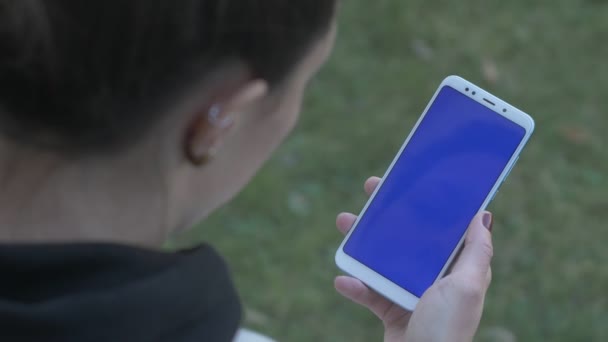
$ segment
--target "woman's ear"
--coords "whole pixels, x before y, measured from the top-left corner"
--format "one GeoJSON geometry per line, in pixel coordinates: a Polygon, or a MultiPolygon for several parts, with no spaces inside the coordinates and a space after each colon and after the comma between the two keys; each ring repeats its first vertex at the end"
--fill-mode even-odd
{"type": "Polygon", "coordinates": [[[184,135],[184,154],[188,161],[195,166],[200,166],[208,163],[216,155],[234,127],[243,115],[247,115],[257,103],[266,97],[268,93],[268,84],[262,80],[249,81],[234,89],[218,96],[212,101],[203,106],[196,112],[186,128],[184,135]]]}

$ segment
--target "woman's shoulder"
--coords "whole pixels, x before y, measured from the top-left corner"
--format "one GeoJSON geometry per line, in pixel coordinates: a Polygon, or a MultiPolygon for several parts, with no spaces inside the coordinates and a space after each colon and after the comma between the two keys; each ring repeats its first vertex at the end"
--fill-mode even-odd
{"type": "Polygon", "coordinates": [[[4,277],[0,285],[0,330],[3,337],[19,337],[18,341],[59,340],[65,341],[152,340],[188,341],[195,340],[231,341],[241,321],[241,306],[227,266],[222,257],[211,246],[203,245],[187,250],[172,252],[162,252],[133,247],[107,244],[70,244],[66,245],[0,245],[0,269],[4,277]]]}

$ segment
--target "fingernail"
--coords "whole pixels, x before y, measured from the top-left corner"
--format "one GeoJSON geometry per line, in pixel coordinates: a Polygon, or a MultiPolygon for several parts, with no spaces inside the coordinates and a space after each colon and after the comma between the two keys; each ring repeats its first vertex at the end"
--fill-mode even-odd
{"type": "Polygon", "coordinates": [[[488,212],[485,212],[482,218],[482,223],[486,229],[487,229],[491,232],[492,232],[493,226],[493,217],[492,213],[488,212]]]}

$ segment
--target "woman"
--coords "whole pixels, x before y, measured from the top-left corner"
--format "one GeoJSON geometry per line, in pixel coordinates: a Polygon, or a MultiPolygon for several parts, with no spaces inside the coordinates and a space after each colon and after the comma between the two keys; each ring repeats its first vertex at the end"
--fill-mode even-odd
{"type": "MultiPolygon", "coordinates": [[[[224,262],[209,245],[177,253],[165,253],[159,250],[168,235],[191,227],[232,198],[251,178],[295,125],[307,83],[329,56],[335,36],[335,1],[321,0],[212,0],[163,1],[159,0],[81,1],[0,0],[0,262],[3,280],[0,284],[0,333],[5,341],[229,341],[235,336],[240,320],[240,306],[224,262]]],[[[335,279],[337,291],[374,312],[386,325],[386,341],[470,341],[477,328],[490,275],[491,243],[490,238],[491,216],[485,212],[473,221],[465,247],[451,274],[426,293],[413,316],[391,304],[348,276],[335,279]]],[[[338,228],[345,233],[356,219],[350,213],[338,216],[338,228]]],[[[377,177],[365,183],[369,194],[378,183],[377,177]]]]}

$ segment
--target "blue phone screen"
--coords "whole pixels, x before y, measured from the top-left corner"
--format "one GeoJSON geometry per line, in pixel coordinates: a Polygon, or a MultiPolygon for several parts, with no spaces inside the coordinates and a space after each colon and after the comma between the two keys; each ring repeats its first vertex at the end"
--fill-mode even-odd
{"type": "Polygon", "coordinates": [[[345,253],[419,298],[433,284],[464,234],[471,220],[480,208],[525,136],[525,129],[455,90],[447,86],[442,88],[426,115],[344,247],[345,253]]]}

